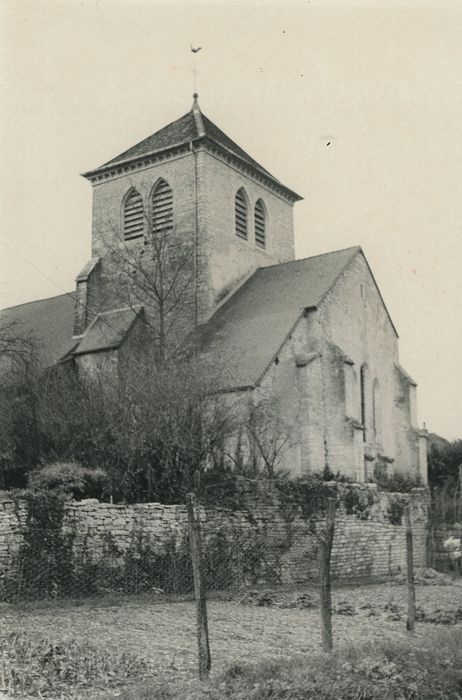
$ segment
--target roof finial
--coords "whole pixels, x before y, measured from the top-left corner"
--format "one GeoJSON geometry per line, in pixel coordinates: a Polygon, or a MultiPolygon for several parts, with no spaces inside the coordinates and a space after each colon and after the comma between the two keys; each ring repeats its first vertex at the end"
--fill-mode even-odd
{"type": "Polygon", "coordinates": [[[201,112],[198,102],[198,96],[197,92],[194,92],[193,97],[194,101],[191,110],[193,114],[199,138],[200,137],[205,136],[205,130],[201,112]]]}

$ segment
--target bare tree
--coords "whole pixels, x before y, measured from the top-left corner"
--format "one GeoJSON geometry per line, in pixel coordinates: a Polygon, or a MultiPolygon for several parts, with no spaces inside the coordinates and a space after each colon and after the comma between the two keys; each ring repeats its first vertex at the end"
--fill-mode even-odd
{"type": "Polygon", "coordinates": [[[293,430],[284,420],[281,415],[281,409],[278,400],[263,399],[250,407],[247,423],[247,428],[254,450],[256,461],[260,460],[263,464],[267,477],[272,478],[276,475],[276,471],[280,468],[281,460],[285,452],[290,449],[293,443],[293,430]]]}
{"type": "Polygon", "coordinates": [[[97,375],[90,379],[68,372],[54,376],[47,384],[42,393],[39,413],[42,442],[48,445],[47,460],[72,460],[89,467],[100,467],[108,474],[113,497],[118,500],[139,501],[160,500],[164,502],[182,502],[187,492],[191,490],[195,472],[204,473],[215,461],[217,452],[234,428],[235,416],[211,389],[209,380],[199,361],[192,359],[181,363],[165,362],[151,372],[146,372],[145,364],[134,362],[129,368],[129,377],[123,383],[110,386],[97,375]]]}
{"type": "Polygon", "coordinates": [[[190,232],[180,236],[172,220],[166,219],[152,207],[147,212],[143,209],[143,237],[133,240],[125,237],[120,228],[113,223],[110,228],[111,232],[104,241],[118,275],[111,287],[111,295],[124,305],[133,308],[143,305],[146,309],[143,319],[153,335],[159,361],[163,362],[172,351],[177,348],[185,334],[185,327],[192,331],[195,321],[195,312],[194,289],[195,266],[194,243],[190,232]]]}
{"type": "Polygon", "coordinates": [[[286,423],[281,415],[281,409],[278,400],[264,398],[256,402],[252,399],[240,406],[239,416],[235,416],[234,431],[229,437],[224,447],[224,452],[228,460],[238,473],[250,474],[254,477],[261,475],[270,478],[281,475],[283,456],[293,446],[293,428],[286,423]]]}
{"type": "Polygon", "coordinates": [[[25,485],[25,473],[37,460],[39,453],[39,442],[37,430],[37,412],[38,380],[40,372],[37,349],[31,337],[24,332],[19,323],[5,313],[0,322],[0,488],[25,485]]]}
{"type": "Polygon", "coordinates": [[[24,372],[29,371],[37,364],[37,350],[31,337],[23,332],[19,323],[14,319],[10,318],[5,314],[0,323],[0,377],[3,384],[11,379],[11,372],[18,371],[24,372]]]}

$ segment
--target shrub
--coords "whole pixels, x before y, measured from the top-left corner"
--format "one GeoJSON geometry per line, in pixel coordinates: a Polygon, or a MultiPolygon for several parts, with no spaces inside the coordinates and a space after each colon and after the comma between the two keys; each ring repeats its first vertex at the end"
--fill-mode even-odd
{"type": "Polygon", "coordinates": [[[412,489],[423,486],[421,479],[408,473],[402,474],[398,473],[391,476],[386,475],[382,470],[379,469],[374,472],[374,478],[377,485],[383,491],[399,493],[409,493],[412,489]]]}
{"type": "Polygon", "coordinates": [[[35,491],[46,491],[53,490],[76,498],[95,497],[100,497],[108,486],[108,479],[106,473],[101,469],[93,469],[85,468],[74,462],[54,462],[39,468],[31,472],[28,477],[28,484],[29,488],[35,491]]]}
{"type": "Polygon", "coordinates": [[[395,525],[401,525],[403,517],[404,511],[404,503],[400,500],[395,499],[391,501],[388,507],[387,511],[390,524],[395,525]]]}

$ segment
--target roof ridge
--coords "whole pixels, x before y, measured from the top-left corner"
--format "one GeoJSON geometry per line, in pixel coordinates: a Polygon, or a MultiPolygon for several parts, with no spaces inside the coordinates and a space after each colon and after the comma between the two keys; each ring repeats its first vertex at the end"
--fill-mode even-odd
{"type": "Polygon", "coordinates": [[[218,145],[234,155],[246,161],[255,167],[276,182],[280,184],[279,180],[263,166],[251,156],[245,150],[214,122],[205,114],[201,111],[202,122],[205,130],[205,136],[218,145]],[[211,134],[209,128],[207,128],[207,123],[218,132],[220,136],[230,143],[237,151],[222,143],[211,134]]]}
{"type": "Polygon", "coordinates": [[[362,251],[362,247],[359,245],[348,247],[314,255],[287,261],[276,263],[270,265],[258,267],[256,270],[256,272],[267,269],[301,262],[309,260],[313,260],[315,258],[320,258],[328,255],[332,255],[338,253],[342,253],[350,250],[352,251],[354,250],[358,252],[362,251]]]}
{"type": "Polygon", "coordinates": [[[95,318],[101,317],[107,315],[114,314],[126,311],[131,311],[137,315],[142,308],[143,310],[143,304],[136,304],[138,305],[120,307],[115,309],[110,309],[105,311],[101,311],[97,314],[95,318]]]}
{"type": "Polygon", "coordinates": [[[0,311],[9,311],[13,309],[16,309],[22,306],[28,305],[59,298],[59,297],[63,297],[70,296],[75,301],[75,292],[64,292],[57,295],[46,297],[41,299],[37,299],[25,302],[8,307],[0,308],[0,311]]]}

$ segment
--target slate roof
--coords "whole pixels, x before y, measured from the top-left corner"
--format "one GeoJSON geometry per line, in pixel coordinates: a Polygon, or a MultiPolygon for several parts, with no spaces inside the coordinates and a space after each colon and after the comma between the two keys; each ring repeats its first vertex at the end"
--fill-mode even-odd
{"type": "Polygon", "coordinates": [[[6,321],[12,320],[17,322],[17,330],[26,338],[30,338],[34,343],[39,362],[45,368],[54,364],[76,344],[72,339],[74,315],[74,299],[72,294],[63,294],[58,296],[22,304],[2,310],[0,317],[6,321]]]}
{"type": "MultiPolygon", "coordinates": [[[[353,247],[296,261],[259,268],[214,314],[209,321],[197,329],[198,350],[216,371],[222,391],[254,386],[261,379],[305,309],[318,307],[349,262],[358,254],[362,254],[361,247],[353,247]]],[[[118,347],[129,332],[142,307],[121,309],[100,314],[92,323],[81,339],[72,338],[74,307],[72,295],[61,295],[55,297],[10,308],[1,313],[17,319],[26,335],[30,333],[39,343],[41,360],[44,367],[54,364],[71,352],[78,354],[101,351],[118,347]]]]}
{"type": "Polygon", "coordinates": [[[148,137],[109,161],[100,167],[116,165],[132,159],[161,151],[176,146],[187,144],[205,136],[241,158],[277,182],[276,178],[252,158],[209,119],[201,112],[201,116],[205,134],[200,131],[192,109],[186,114],[148,137]]]}
{"type": "Polygon", "coordinates": [[[136,309],[126,308],[100,313],[92,322],[84,334],[82,339],[72,353],[78,355],[107,350],[118,348],[129,332],[139,313],[141,313],[142,307],[137,307],[136,309]]]}
{"type": "Polygon", "coordinates": [[[188,144],[193,141],[204,140],[211,142],[262,174],[287,191],[296,199],[301,199],[301,197],[287,188],[229,137],[205,115],[201,112],[197,102],[195,101],[191,110],[181,117],[97,168],[84,174],[84,177],[89,177],[101,171],[110,170],[112,167],[130,162],[174,148],[188,144]]]}
{"type": "Polygon", "coordinates": [[[255,385],[273,360],[284,342],[305,309],[318,306],[351,259],[362,250],[359,246],[286,263],[258,269],[208,321],[199,330],[199,348],[202,355],[215,369],[221,389],[243,388],[255,385]]]}

